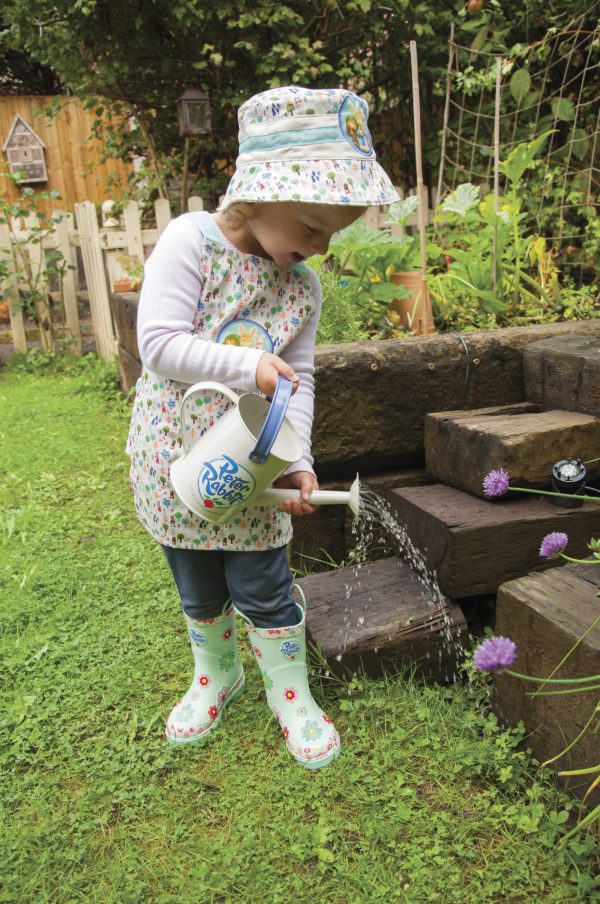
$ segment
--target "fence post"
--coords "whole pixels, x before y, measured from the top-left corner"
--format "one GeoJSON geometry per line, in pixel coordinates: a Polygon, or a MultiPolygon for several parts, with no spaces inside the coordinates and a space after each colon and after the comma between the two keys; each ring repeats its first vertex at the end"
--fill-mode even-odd
{"type": "Polygon", "coordinates": [[[188,198],[188,211],[191,212],[199,211],[203,211],[204,209],[202,198],[196,196],[192,196],[188,198]]]}
{"type": "Polygon", "coordinates": [[[100,356],[109,360],[113,359],[118,351],[113,329],[97,219],[95,205],[91,202],[85,201],[75,204],[75,210],[81,250],[96,340],[97,351],[100,356]]]}
{"type": "MultiPolygon", "coordinates": [[[[25,248],[28,257],[32,282],[41,299],[36,303],[36,311],[39,324],[40,335],[42,350],[54,352],[51,312],[48,302],[49,287],[46,272],[45,257],[41,239],[38,233],[37,239],[28,241],[25,248]]],[[[31,230],[39,229],[40,223],[35,213],[31,212],[24,220],[25,230],[31,230]]]]}
{"type": "Polygon", "coordinates": [[[9,276],[9,287],[6,294],[9,305],[9,316],[15,352],[27,352],[27,342],[23,314],[19,302],[19,293],[18,286],[12,277],[16,272],[12,248],[11,233],[7,224],[0,224],[0,263],[5,257],[9,276]]]}
{"type": "Polygon", "coordinates": [[[82,343],[75,282],[75,272],[71,268],[73,264],[69,236],[69,225],[66,212],[59,210],[53,212],[52,216],[60,220],[55,226],[56,240],[56,246],[63,256],[67,267],[64,273],[62,281],[62,295],[67,329],[73,341],[72,351],[78,354],[82,354],[82,343]]]}
{"type": "Polygon", "coordinates": [[[171,220],[171,212],[169,200],[165,198],[155,200],[154,205],[158,236],[160,236],[171,220]]]}
{"type": "Polygon", "coordinates": [[[124,206],[123,215],[126,235],[127,253],[131,258],[136,259],[142,264],[144,263],[144,250],[141,226],[141,221],[138,204],[134,201],[130,201],[124,206]]]}

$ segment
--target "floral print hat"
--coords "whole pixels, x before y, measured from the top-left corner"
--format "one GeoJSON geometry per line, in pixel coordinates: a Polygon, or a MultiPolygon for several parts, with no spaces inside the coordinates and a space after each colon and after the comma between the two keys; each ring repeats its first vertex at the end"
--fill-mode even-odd
{"type": "Polygon", "coordinates": [[[369,206],[388,205],[400,199],[386,173],[377,162],[368,126],[368,106],[365,100],[345,89],[307,89],[296,85],[273,89],[257,94],[244,103],[238,111],[239,131],[239,152],[235,171],[219,209],[223,210],[238,201],[263,202],[292,201],[333,205],[369,206]]]}

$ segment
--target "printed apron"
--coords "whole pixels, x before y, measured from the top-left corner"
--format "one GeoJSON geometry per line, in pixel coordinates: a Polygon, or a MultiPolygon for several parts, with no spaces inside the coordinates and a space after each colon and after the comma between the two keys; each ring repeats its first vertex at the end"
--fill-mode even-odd
{"type": "MultiPolygon", "coordinates": [[[[172,547],[209,550],[264,550],[284,546],[291,538],[291,517],[272,506],[248,506],[228,523],[215,526],[190,512],[173,490],[168,476],[172,462],[182,454],[179,408],[188,384],[161,377],[145,368],[137,384],[127,448],[131,461],[130,479],[138,518],[149,533],[161,544],[172,547]]],[[[205,340],[258,348],[278,354],[298,335],[316,310],[309,268],[303,264],[283,268],[270,261],[240,252],[229,244],[225,245],[209,214],[191,214],[203,235],[203,246],[198,264],[203,282],[203,291],[194,318],[193,333],[205,340]]],[[[189,442],[203,435],[230,406],[229,400],[208,392],[187,416],[190,425],[189,442]]]]}

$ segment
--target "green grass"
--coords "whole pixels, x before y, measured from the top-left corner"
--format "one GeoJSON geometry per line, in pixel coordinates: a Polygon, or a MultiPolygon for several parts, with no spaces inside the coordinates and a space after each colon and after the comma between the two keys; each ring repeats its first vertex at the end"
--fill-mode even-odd
{"type": "Polygon", "coordinates": [[[226,713],[218,731],[205,746],[173,750],[163,739],[164,720],[191,678],[191,656],[176,595],[162,554],[134,519],[124,452],[129,407],[110,398],[111,375],[91,360],[65,374],[1,373],[0,648],[2,656],[0,902],[29,902],[266,902],[443,902],[567,902],[600,900],[592,837],[578,836],[560,850],[556,845],[576,810],[520,747],[521,731],[504,732],[467,687],[422,687],[408,676],[315,687],[315,695],[336,721],[343,743],[342,756],[330,767],[310,773],[291,762],[265,700],[258,670],[244,647],[248,690],[226,713]]]}

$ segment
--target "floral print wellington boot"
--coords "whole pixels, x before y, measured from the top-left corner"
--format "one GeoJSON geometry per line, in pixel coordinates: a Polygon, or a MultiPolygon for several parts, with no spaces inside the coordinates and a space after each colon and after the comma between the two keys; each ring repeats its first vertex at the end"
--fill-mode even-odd
{"type": "Polygon", "coordinates": [[[242,664],[238,662],[235,611],[229,600],[225,605],[223,613],[219,617],[203,620],[193,619],[184,614],[190,638],[195,664],[194,676],[188,691],[173,709],[167,721],[166,736],[169,742],[175,744],[195,743],[205,738],[218,724],[225,706],[241,694],[244,688],[244,675],[242,664]]]}
{"type": "Polygon", "coordinates": [[[327,765],[340,753],[340,740],[332,721],[315,702],[309,689],[306,662],[305,599],[301,590],[296,584],[293,589],[302,602],[296,601],[296,608],[300,621],[294,626],[278,628],[257,628],[241,613],[255,657],[261,671],[269,705],[282,730],[287,748],[299,764],[307,768],[314,769],[327,765]]]}

